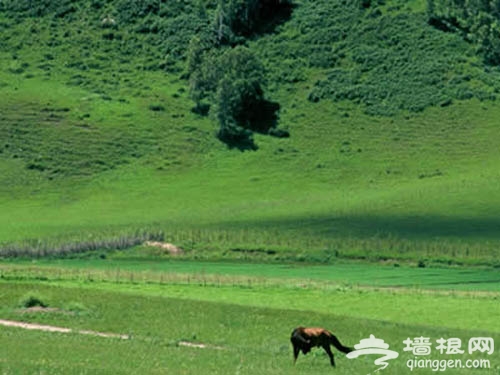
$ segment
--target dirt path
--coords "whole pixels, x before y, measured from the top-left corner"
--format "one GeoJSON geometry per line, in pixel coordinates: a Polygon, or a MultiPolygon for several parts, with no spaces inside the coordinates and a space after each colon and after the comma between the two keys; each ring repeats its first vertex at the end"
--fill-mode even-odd
{"type": "MultiPolygon", "coordinates": [[[[127,335],[118,334],[110,333],[106,333],[89,330],[74,330],[67,328],[47,325],[43,325],[34,323],[29,323],[17,321],[5,320],[0,319],[0,326],[3,326],[21,328],[31,330],[38,330],[50,332],[69,333],[74,332],[80,334],[111,338],[117,338],[125,340],[131,338],[127,335]]],[[[222,347],[200,343],[196,343],[185,341],[181,341],[177,344],[180,346],[195,348],[206,349],[206,348],[220,350],[225,349],[222,347]]]]}
{"type": "Polygon", "coordinates": [[[196,343],[185,341],[181,341],[177,343],[179,346],[183,346],[187,347],[204,349],[209,348],[218,350],[222,350],[225,348],[218,346],[209,345],[201,343],[196,343]]]}
{"type": "Polygon", "coordinates": [[[128,335],[117,334],[111,333],[104,333],[95,331],[87,330],[73,330],[68,328],[30,323],[21,322],[17,321],[3,320],[0,319],[0,325],[11,327],[15,327],[20,328],[32,330],[38,330],[50,332],[69,333],[73,332],[83,334],[95,336],[112,338],[129,339],[128,335]]]}

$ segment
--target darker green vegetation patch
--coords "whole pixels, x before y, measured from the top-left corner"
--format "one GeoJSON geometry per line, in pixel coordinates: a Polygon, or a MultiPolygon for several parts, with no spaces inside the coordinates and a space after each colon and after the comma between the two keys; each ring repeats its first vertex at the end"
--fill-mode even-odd
{"type": "Polygon", "coordinates": [[[455,99],[467,99],[494,100],[500,88],[498,82],[499,74],[496,69],[484,70],[481,66],[472,64],[476,52],[457,35],[441,32],[428,24],[425,13],[416,13],[399,1],[384,5],[377,1],[365,2],[361,5],[356,2],[320,0],[297,7],[292,20],[284,26],[280,34],[270,36],[257,43],[258,50],[271,74],[270,79],[276,82],[291,83],[307,79],[306,69],[321,69],[325,76],[317,80],[307,96],[312,103],[327,98],[338,102],[346,100],[363,105],[367,113],[374,115],[392,115],[402,110],[417,112],[431,106],[448,106],[455,99]]]}
{"type": "Polygon", "coordinates": [[[496,1],[431,0],[427,0],[427,6],[428,18],[429,24],[445,32],[453,32],[459,34],[466,40],[472,43],[476,46],[477,52],[482,55],[486,63],[493,65],[500,65],[500,3],[496,1]]]}
{"type": "Polygon", "coordinates": [[[263,30],[262,26],[274,22],[284,21],[291,16],[292,3],[288,1],[253,0],[243,1],[219,1],[215,13],[215,18],[202,32],[191,39],[187,57],[187,67],[185,75],[189,80],[191,98],[197,103],[193,112],[201,114],[212,113],[219,123],[218,138],[230,146],[241,150],[257,148],[252,137],[253,132],[274,135],[278,120],[279,103],[268,100],[263,93],[266,82],[266,72],[259,58],[248,48],[240,45],[246,42],[245,37],[256,35],[263,30]]]}
{"type": "Polygon", "coordinates": [[[195,59],[201,62],[189,70],[191,91],[191,96],[196,102],[195,112],[201,114],[209,109],[217,119],[219,123],[218,138],[232,147],[236,147],[242,150],[247,149],[256,149],[252,136],[252,132],[274,135],[272,131],[276,130],[280,105],[265,98],[263,86],[265,79],[264,71],[261,63],[248,48],[239,46],[221,51],[217,54],[201,49],[198,41],[194,40],[191,46],[190,63],[195,59]]]}
{"type": "Polygon", "coordinates": [[[160,112],[165,110],[165,107],[163,105],[159,104],[151,104],[150,103],[149,108],[151,111],[160,112]]]}
{"type": "Polygon", "coordinates": [[[35,1],[31,0],[5,0],[0,3],[0,11],[7,11],[14,15],[22,16],[37,17],[45,16],[50,14],[57,18],[63,18],[74,13],[78,10],[77,0],[59,0],[55,1],[51,0],[39,0],[35,1]]]}
{"type": "Polygon", "coordinates": [[[49,306],[47,303],[43,301],[44,297],[41,296],[36,293],[28,293],[19,301],[19,305],[24,308],[40,307],[44,308],[49,306]]]}

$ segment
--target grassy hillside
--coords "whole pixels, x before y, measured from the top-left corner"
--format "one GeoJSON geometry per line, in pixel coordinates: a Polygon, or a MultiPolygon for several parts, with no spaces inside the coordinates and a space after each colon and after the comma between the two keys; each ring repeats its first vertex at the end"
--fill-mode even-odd
{"type": "Polygon", "coordinates": [[[244,41],[266,67],[266,97],[281,104],[279,127],[290,130],[291,138],[281,139],[255,134],[258,150],[243,152],[228,148],[215,138],[216,120],[193,113],[187,80],[182,79],[188,41],[211,24],[216,2],[147,1],[133,2],[124,0],[67,2],[56,3],[44,2],[36,9],[23,2],[3,2],[0,11],[0,31],[4,39],[0,51],[0,239],[5,255],[61,253],[104,247],[115,248],[153,237],[178,243],[198,257],[236,257],[245,249],[265,258],[332,261],[337,257],[380,259],[397,259],[498,265],[500,190],[498,133],[500,74],[496,67],[486,66],[461,36],[436,30],[426,22],[425,0],[374,2],[367,10],[354,1],[296,1],[290,18],[280,20],[272,29],[253,35],[244,41]],[[103,27],[104,18],[112,18],[117,26],[103,27]]]}

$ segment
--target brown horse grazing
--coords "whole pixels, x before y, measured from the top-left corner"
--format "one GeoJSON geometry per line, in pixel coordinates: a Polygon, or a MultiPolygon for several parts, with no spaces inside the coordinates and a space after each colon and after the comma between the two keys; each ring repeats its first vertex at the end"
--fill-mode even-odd
{"type": "Polygon", "coordinates": [[[335,366],[334,357],[329,345],[335,346],[340,352],[349,353],[355,349],[343,346],[337,338],[329,331],[323,328],[314,328],[296,327],[291,334],[291,341],[293,346],[294,356],[294,365],[301,350],[304,355],[310,351],[312,347],[322,347],[329,356],[331,365],[335,366]]]}

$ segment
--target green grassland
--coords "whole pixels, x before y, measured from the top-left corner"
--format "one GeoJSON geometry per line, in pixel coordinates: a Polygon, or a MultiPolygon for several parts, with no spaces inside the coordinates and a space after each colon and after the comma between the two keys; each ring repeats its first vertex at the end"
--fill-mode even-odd
{"type": "MultiPolygon", "coordinates": [[[[498,314],[500,250],[500,158],[498,122],[500,115],[500,68],[485,65],[475,46],[460,35],[435,29],[427,21],[425,0],[374,0],[365,8],[357,1],[327,0],[294,0],[290,15],[277,19],[236,43],[244,44],[265,68],[265,98],[280,103],[279,128],[290,132],[289,139],[254,133],[256,150],[242,152],[217,140],[217,118],[195,114],[186,76],[186,59],[191,39],[204,33],[216,15],[217,1],[96,0],[20,1],[0,0],[0,318],[130,335],[127,340],[0,327],[0,374],[138,374],[316,374],[332,372],[326,356],[318,349],[293,366],[289,334],[296,325],[325,326],[349,346],[375,333],[401,354],[383,373],[400,374],[409,371],[405,364],[412,356],[402,350],[406,337],[459,338],[490,336],[500,343],[498,314]],[[22,310],[22,299],[33,294],[56,310],[38,312],[22,310]],[[148,240],[170,242],[184,249],[178,259],[166,251],[143,244],[148,240]],[[209,344],[205,349],[182,347],[181,340],[209,344]],[[116,19],[114,27],[103,27],[103,18],[116,19]]],[[[352,361],[338,353],[336,374],[369,374],[375,370],[371,357],[352,361]]],[[[464,354],[463,359],[491,358],[493,368],[472,373],[499,374],[498,352],[493,356],[464,354]]],[[[463,368],[452,373],[472,374],[463,368]]],[[[435,352],[430,358],[444,359],[435,352]]]]}
{"type": "Polygon", "coordinates": [[[165,282],[170,281],[210,284],[229,284],[236,283],[246,285],[281,285],[289,283],[300,285],[322,285],[328,288],[411,288],[417,290],[440,290],[500,292],[500,285],[498,271],[487,268],[473,268],[457,267],[445,268],[429,267],[425,268],[404,266],[397,264],[368,264],[357,262],[338,262],[333,265],[290,263],[263,263],[256,260],[221,262],[192,260],[194,259],[175,260],[168,256],[133,249],[128,251],[100,253],[86,259],[61,259],[19,260],[4,262],[0,267],[1,277],[23,280],[33,278],[66,279],[83,279],[91,277],[98,280],[102,278],[113,281],[121,280],[130,281],[131,276],[136,281],[153,281],[161,284],[162,276],[165,282]]]}
{"type": "Polygon", "coordinates": [[[297,310],[308,310],[325,313],[332,311],[344,315],[442,327],[498,330],[498,322],[495,314],[499,289],[495,271],[471,269],[431,269],[388,267],[351,263],[333,266],[311,266],[232,263],[134,261],[130,262],[121,260],[110,263],[103,261],[63,261],[34,263],[18,262],[3,265],[0,270],[1,279],[7,282],[31,283],[37,281],[62,286],[77,286],[88,289],[98,289],[155,295],[166,295],[177,298],[220,302],[265,307],[286,307],[297,310]],[[411,303],[418,298],[419,303],[411,303]]]}
{"type": "MultiPolygon", "coordinates": [[[[472,337],[492,337],[499,340],[497,271],[487,269],[399,267],[350,262],[333,265],[271,264],[232,262],[203,262],[191,260],[175,260],[150,254],[151,248],[106,253],[106,259],[95,256],[77,259],[5,260],[0,269],[0,316],[4,319],[52,325],[69,328],[131,335],[129,340],[22,330],[18,328],[0,327],[1,368],[3,373],[156,373],[194,374],[200,372],[217,374],[262,372],[268,374],[332,372],[326,356],[318,349],[293,366],[289,341],[290,330],[296,325],[316,325],[331,328],[344,343],[351,345],[371,334],[384,338],[401,356],[384,371],[397,374],[409,371],[405,364],[413,355],[402,351],[402,341],[409,337],[459,337],[464,344],[472,337]],[[29,311],[22,308],[27,296],[35,296],[54,311],[29,311]],[[206,349],[183,347],[181,341],[206,344],[206,349]],[[30,345],[29,357],[24,353],[28,341],[30,345]]],[[[368,373],[375,369],[369,357],[354,362],[337,353],[337,373],[368,373]]],[[[499,372],[498,356],[466,355],[460,359],[490,359],[492,368],[480,370],[486,374],[499,372]]],[[[450,359],[436,352],[430,357],[434,360],[450,359]]],[[[468,374],[472,371],[464,369],[452,372],[468,374]]],[[[418,370],[429,374],[433,370],[418,370]]]]}
{"type": "MultiPolygon", "coordinates": [[[[499,82],[495,67],[485,69],[473,54],[473,47],[456,36],[435,30],[424,22],[423,2],[395,2],[378,7],[382,14],[376,17],[339,2],[299,2],[288,22],[248,42],[250,49],[260,56],[268,72],[269,97],[281,103],[280,126],[290,130],[290,139],[278,139],[256,134],[257,152],[242,152],[229,149],[214,138],[214,120],[191,113],[186,81],[180,80],[184,50],[171,34],[137,31],[142,17],[133,22],[123,13],[122,1],[90,12],[86,5],[77,6],[66,17],[58,17],[52,8],[36,19],[23,12],[0,14],[5,43],[0,52],[1,111],[0,146],[0,241],[5,251],[39,253],[77,249],[114,246],[116,238],[138,239],[137,232],[157,234],[200,252],[244,248],[276,251],[279,259],[329,260],[336,257],[374,259],[427,260],[450,263],[497,264],[500,227],[496,215],[499,205],[497,120],[500,109],[493,99],[499,82]],[[397,48],[383,38],[372,40],[370,30],[383,27],[393,18],[388,30],[397,32],[406,49],[397,48]],[[121,23],[113,40],[106,39],[107,30],[100,27],[100,18],[110,11],[121,23]],[[175,49],[179,55],[167,65],[162,65],[163,51],[175,49]],[[357,93],[331,97],[338,84],[357,93]],[[367,61],[357,57],[366,46],[373,46],[367,61]],[[393,71],[399,63],[403,69],[398,77],[380,73],[393,71]],[[439,95],[426,103],[430,91],[440,86],[439,95]],[[346,81],[342,76],[357,71],[357,80],[346,81]],[[365,29],[353,29],[352,22],[359,22],[365,29]],[[383,92],[373,91],[376,79],[383,92]],[[314,93],[320,102],[308,100],[314,93]],[[397,108],[385,106],[389,103],[399,103],[397,108]],[[349,39],[338,40],[339,32],[349,39]],[[420,63],[423,70],[411,71],[420,63]],[[409,102],[420,103],[417,110],[409,102]],[[327,28],[320,40],[321,27],[327,28]]],[[[194,34],[181,11],[178,26],[194,34]]],[[[150,19],[160,20],[161,16],[153,12],[150,19]]]]}
{"type": "MultiPolygon", "coordinates": [[[[460,337],[465,343],[471,337],[490,336],[498,340],[499,327],[485,321],[475,313],[495,301],[487,299],[475,300],[471,305],[469,297],[432,296],[419,296],[419,303],[415,305],[415,296],[381,292],[363,295],[325,291],[261,288],[184,286],[124,285],[109,283],[42,283],[1,281],[2,318],[21,320],[72,328],[130,334],[129,340],[26,331],[15,328],[0,328],[0,335],[3,373],[33,373],[37,372],[64,373],[160,373],[191,374],[199,372],[218,374],[263,372],[267,374],[292,373],[331,373],[326,355],[317,350],[306,357],[300,357],[297,365],[293,368],[289,335],[293,327],[305,323],[330,327],[344,343],[352,345],[371,333],[383,338],[393,349],[401,352],[401,357],[391,363],[385,372],[397,374],[408,370],[405,363],[413,355],[402,352],[402,341],[408,337],[428,336],[434,339],[442,337],[460,337]],[[36,294],[51,306],[60,309],[54,312],[24,312],[19,309],[19,302],[27,293],[36,294]],[[181,347],[179,341],[187,341],[209,345],[206,349],[181,347]],[[454,310],[445,328],[439,318],[454,310]],[[24,349],[30,341],[30,355],[26,356],[24,349]],[[410,310],[419,308],[423,311],[417,315],[410,310]],[[406,307],[395,314],[397,305],[406,307]],[[375,303],[381,300],[387,300],[386,304],[375,303]]],[[[337,353],[337,373],[367,373],[375,369],[369,358],[352,361],[337,353]]],[[[496,373],[498,369],[498,357],[490,356],[492,367],[480,373],[496,373]]],[[[489,358],[475,353],[474,358],[489,358]]],[[[435,353],[430,358],[439,359],[439,353],[435,353]]],[[[453,373],[469,373],[463,369],[453,373]]]]}

